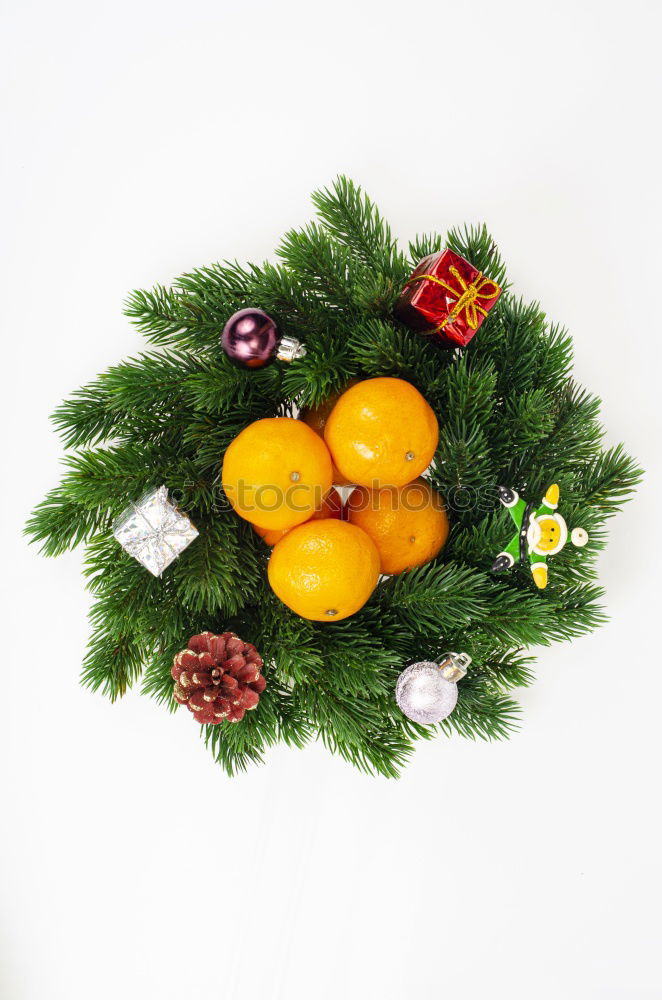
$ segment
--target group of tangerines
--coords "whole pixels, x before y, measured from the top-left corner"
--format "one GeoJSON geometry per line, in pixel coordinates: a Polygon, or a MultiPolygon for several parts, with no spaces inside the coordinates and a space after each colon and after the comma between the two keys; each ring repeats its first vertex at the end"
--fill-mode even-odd
{"type": "Polygon", "coordinates": [[[430,464],[438,444],[438,421],[431,407],[415,387],[399,378],[378,377],[350,383],[343,393],[330,398],[318,407],[301,412],[300,419],[281,417],[258,420],[246,427],[232,442],[226,451],[222,472],[223,489],[237,514],[249,522],[273,550],[268,565],[269,584],[280,600],[301,617],[316,621],[337,621],[356,613],[368,600],[382,574],[398,574],[435,558],[447,539],[449,527],[443,498],[420,476],[430,464]],[[338,487],[354,487],[343,505],[338,487]]]}

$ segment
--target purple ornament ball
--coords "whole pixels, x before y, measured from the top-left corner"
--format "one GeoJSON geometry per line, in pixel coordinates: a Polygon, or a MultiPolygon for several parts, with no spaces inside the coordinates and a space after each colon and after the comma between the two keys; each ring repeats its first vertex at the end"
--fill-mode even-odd
{"type": "Polygon", "coordinates": [[[245,308],[233,314],[225,325],[221,337],[221,346],[228,357],[234,362],[244,367],[253,368],[261,368],[270,362],[276,356],[280,338],[276,323],[264,311],[254,308],[245,308]]]}

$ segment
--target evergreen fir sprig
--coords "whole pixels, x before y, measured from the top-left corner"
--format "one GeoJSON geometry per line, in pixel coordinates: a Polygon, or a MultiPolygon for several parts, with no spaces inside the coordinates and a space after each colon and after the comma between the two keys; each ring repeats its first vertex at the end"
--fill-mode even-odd
{"type": "Polygon", "coordinates": [[[408,264],[404,256],[399,252],[389,226],[368,196],[363,193],[361,188],[345,177],[339,177],[330,189],[315,192],[312,198],[327,234],[349,249],[355,259],[369,270],[392,279],[398,286],[409,276],[408,264]]]}
{"type": "Polygon", "coordinates": [[[141,680],[141,690],[173,711],[172,659],[195,632],[234,630],[262,652],[267,686],[256,709],[236,725],[205,727],[202,737],[229,775],[260,761],[277,741],[299,748],[315,738],[364,772],[397,775],[419,739],[429,739],[437,730],[410,723],[392,697],[398,674],[409,662],[433,658],[453,648],[473,657],[456,709],[437,729],[478,739],[503,739],[519,722],[511,692],[532,682],[531,648],[584,634],[604,621],[595,558],[606,542],[607,523],[636,489],[642,473],[620,445],[604,451],[598,398],[572,383],[572,342],[567,332],[549,321],[537,303],[527,303],[511,293],[504,259],[485,225],[417,236],[403,252],[374,202],[344,176],[313,196],[318,221],[286,234],[273,262],[243,264],[227,261],[188,271],[168,287],[132,292],[125,311],[151,349],[114,366],[64,401],[52,417],[67,450],[63,479],[35,510],[25,530],[48,556],[85,544],[85,575],[93,597],[91,642],[83,667],[83,683],[116,699],[141,680]],[[251,527],[231,513],[219,484],[224,451],[241,429],[260,417],[292,414],[325,401],[352,380],[390,374],[412,382],[439,416],[440,442],[428,476],[447,501],[452,530],[446,547],[432,563],[381,582],[367,605],[354,617],[321,625],[299,618],[277,600],[266,581],[267,548],[251,527]],[[393,305],[417,262],[447,245],[505,289],[465,351],[448,350],[404,327],[393,315],[393,305]],[[568,546],[551,563],[549,588],[537,591],[526,568],[498,577],[489,568],[511,532],[510,517],[497,501],[496,485],[513,486],[534,502],[556,480],[568,526],[588,529],[591,544],[580,553],[568,546]],[[160,579],[154,578],[118,547],[112,535],[112,521],[146,490],[165,483],[201,533],[160,579]],[[257,305],[274,317],[282,331],[306,343],[306,357],[253,372],[234,368],[219,348],[219,333],[233,312],[257,305]]]}

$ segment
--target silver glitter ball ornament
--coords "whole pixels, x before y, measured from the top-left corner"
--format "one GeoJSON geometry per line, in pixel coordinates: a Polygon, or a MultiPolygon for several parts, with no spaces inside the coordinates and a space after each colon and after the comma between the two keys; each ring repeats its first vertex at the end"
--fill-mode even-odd
{"type": "Polygon", "coordinates": [[[452,712],[456,705],[458,697],[457,681],[465,674],[471,659],[467,654],[447,653],[438,661],[423,661],[412,664],[401,673],[396,684],[396,701],[402,712],[414,722],[430,725],[440,722],[452,712]]]}

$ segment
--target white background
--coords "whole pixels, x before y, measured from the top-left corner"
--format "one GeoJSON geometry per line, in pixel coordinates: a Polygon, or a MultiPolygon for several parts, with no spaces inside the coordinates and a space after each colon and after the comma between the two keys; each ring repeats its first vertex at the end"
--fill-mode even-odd
{"type": "Polygon", "coordinates": [[[0,60],[2,83],[2,469],[2,657],[0,763],[2,773],[0,994],[4,1000],[159,1000],[449,997],[453,1000],[633,1000],[662,997],[656,950],[659,943],[660,514],[659,439],[660,291],[659,4],[644,2],[351,2],[37,2],[4,3],[0,60]],[[608,443],[624,440],[648,470],[640,495],[613,524],[610,546],[599,561],[612,622],[598,633],[540,654],[537,685],[522,694],[522,732],[501,746],[441,739],[421,747],[400,782],[365,778],[318,747],[270,752],[268,764],[232,781],[210,760],[186,712],[172,716],[136,693],[114,706],[77,686],[88,630],[79,553],[44,561],[19,535],[27,512],[58,479],[60,446],[46,419],[64,395],[144,344],[120,313],[125,293],[222,257],[264,259],[286,229],[310,218],[309,192],[344,171],[370,190],[400,236],[485,219],[501,246],[517,291],[540,302],[575,335],[577,377],[601,396],[608,443]]]}

